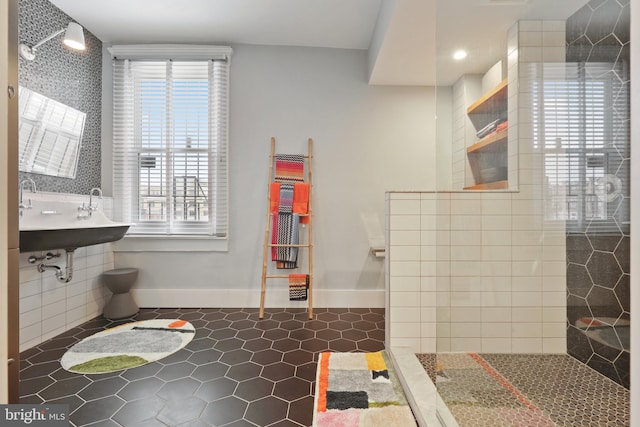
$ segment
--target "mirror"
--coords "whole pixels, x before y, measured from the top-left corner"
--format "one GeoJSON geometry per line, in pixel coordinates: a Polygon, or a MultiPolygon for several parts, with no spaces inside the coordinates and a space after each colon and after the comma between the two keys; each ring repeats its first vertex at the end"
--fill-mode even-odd
{"type": "Polygon", "coordinates": [[[75,178],[86,114],[24,87],[19,87],[19,170],[25,172],[49,175],[58,177],[75,178]]]}

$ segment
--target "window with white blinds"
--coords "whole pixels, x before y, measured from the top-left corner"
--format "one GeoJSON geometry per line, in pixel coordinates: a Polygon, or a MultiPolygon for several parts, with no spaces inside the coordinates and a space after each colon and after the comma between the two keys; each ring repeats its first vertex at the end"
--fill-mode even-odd
{"type": "MultiPolygon", "coordinates": [[[[546,220],[567,220],[568,229],[578,231],[590,227],[606,227],[615,207],[611,202],[619,195],[613,194],[610,181],[617,179],[615,175],[619,165],[619,155],[612,143],[612,96],[619,88],[620,84],[610,71],[612,64],[546,64],[542,73],[540,69],[531,73],[533,78],[529,80],[532,98],[532,120],[534,149],[544,153],[543,162],[546,186],[547,203],[545,215],[546,220]]],[[[531,67],[542,67],[538,64],[531,67]]]]}
{"type": "Polygon", "coordinates": [[[207,235],[219,238],[227,238],[228,222],[228,153],[227,144],[228,62],[224,60],[194,61],[113,59],[113,166],[114,194],[116,215],[132,224],[129,233],[136,235],[207,235]]]}

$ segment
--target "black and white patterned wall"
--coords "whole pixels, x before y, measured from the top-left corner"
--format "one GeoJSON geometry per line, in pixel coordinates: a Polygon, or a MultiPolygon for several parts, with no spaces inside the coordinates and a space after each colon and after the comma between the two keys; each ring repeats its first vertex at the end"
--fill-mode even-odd
{"type": "MultiPolygon", "coordinates": [[[[61,178],[45,175],[20,172],[20,180],[28,177],[34,179],[39,191],[81,194],[88,194],[91,188],[101,186],[101,116],[102,42],[84,28],[86,51],[75,51],[63,46],[61,35],[47,42],[39,48],[33,61],[19,58],[19,84],[32,90],[85,113],[86,119],[78,165],[75,179],[61,178]]],[[[31,45],[66,27],[72,19],[47,0],[19,0],[19,42],[31,45]]]]}
{"type": "Polygon", "coordinates": [[[630,240],[630,187],[630,73],[629,69],[630,47],[630,0],[592,0],[567,20],[567,62],[582,64],[585,78],[611,82],[611,95],[603,100],[602,110],[607,118],[603,153],[605,173],[609,175],[611,196],[607,202],[606,218],[587,221],[580,227],[572,229],[567,236],[567,314],[568,320],[567,341],[569,354],[629,389],[630,288],[629,284],[630,260],[629,244],[630,240]]]}

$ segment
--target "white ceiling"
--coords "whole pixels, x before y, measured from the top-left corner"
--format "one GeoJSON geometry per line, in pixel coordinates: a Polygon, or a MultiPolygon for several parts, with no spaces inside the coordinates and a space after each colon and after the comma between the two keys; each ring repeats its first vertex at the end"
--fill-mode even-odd
{"type": "Polygon", "coordinates": [[[451,84],[463,73],[483,73],[506,53],[506,30],[519,19],[565,19],[584,4],[586,0],[181,0],[49,0],[104,42],[117,44],[142,43],[256,44],[323,47],[355,49],[370,49],[372,59],[370,84],[417,85],[451,84]],[[463,63],[449,59],[453,49],[466,48],[470,56],[463,63]]]}

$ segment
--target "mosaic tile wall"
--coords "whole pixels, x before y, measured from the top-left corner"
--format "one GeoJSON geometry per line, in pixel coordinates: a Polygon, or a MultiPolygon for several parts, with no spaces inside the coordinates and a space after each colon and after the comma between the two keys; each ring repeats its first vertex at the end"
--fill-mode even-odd
{"type": "Polygon", "coordinates": [[[605,111],[611,113],[610,141],[605,145],[606,173],[614,175],[621,181],[620,195],[608,203],[606,220],[588,222],[567,234],[567,312],[568,322],[567,341],[568,353],[629,389],[629,368],[630,364],[629,341],[630,328],[629,247],[630,236],[629,185],[630,163],[629,60],[630,0],[592,0],[567,21],[567,62],[584,63],[587,77],[590,63],[611,64],[608,72],[614,75],[614,94],[610,104],[605,104],[605,111]]]}
{"type": "MultiPolygon", "coordinates": [[[[19,58],[19,84],[81,111],[87,113],[76,178],[72,179],[36,174],[19,173],[21,180],[27,177],[34,179],[39,190],[52,192],[86,194],[94,187],[101,187],[101,91],[102,65],[102,43],[92,34],[84,29],[86,50],[82,52],[68,50],[63,44],[60,35],[43,45],[38,49],[34,62],[19,58]]],[[[65,28],[72,19],[47,0],[19,0],[19,42],[32,45],[61,29],[65,28]]]]}

